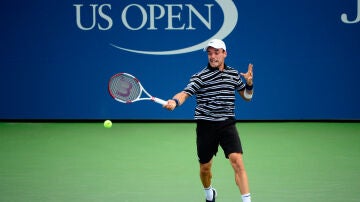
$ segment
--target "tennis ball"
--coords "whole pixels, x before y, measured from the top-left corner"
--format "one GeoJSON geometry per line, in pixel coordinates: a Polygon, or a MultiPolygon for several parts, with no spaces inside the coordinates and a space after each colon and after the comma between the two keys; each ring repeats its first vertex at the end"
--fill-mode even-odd
{"type": "Polygon", "coordinates": [[[111,128],[112,126],[112,122],[110,120],[106,120],[104,123],[104,127],[107,128],[111,128]]]}

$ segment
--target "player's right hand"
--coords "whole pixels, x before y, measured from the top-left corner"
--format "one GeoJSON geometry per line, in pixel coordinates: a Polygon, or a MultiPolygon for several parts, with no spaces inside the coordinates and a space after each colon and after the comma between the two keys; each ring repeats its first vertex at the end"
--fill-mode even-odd
{"type": "Polygon", "coordinates": [[[163,107],[171,111],[175,109],[176,107],[176,102],[173,100],[171,99],[167,101],[167,102],[163,107]]]}

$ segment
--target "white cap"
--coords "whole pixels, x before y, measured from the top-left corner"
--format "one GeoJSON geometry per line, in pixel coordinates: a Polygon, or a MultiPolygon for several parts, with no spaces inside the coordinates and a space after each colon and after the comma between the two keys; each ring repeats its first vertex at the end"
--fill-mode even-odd
{"type": "Polygon", "coordinates": [[[218,39],[213,39],[209,41],[207,45],[207,46],[202,50],[207,51],[208,46],[209,47],[212,47],[216,49],[220,49],[221,48],[225,50],[226,52],[226,46],[224,42],[222,40],[218,39]]]}

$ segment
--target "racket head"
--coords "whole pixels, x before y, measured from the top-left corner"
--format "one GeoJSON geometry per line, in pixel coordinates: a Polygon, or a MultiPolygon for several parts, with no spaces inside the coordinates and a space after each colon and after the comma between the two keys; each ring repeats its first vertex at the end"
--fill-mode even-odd
{"type": "Polygon", "coordinates": [[[130,103],[136,100],[138,100],[141,95],[142,91],[142,87],[138,79],[137,79],[133,76],[127,73],[120,73],[113,75],[110,79],[108,85],[108,90],[110,95],[116,100],[123,103],[130,103]]]}

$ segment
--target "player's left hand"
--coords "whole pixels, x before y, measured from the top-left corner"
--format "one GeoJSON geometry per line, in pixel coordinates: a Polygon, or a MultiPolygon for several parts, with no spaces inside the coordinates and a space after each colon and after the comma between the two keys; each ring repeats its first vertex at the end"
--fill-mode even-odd
{"type": "Polygon", "coordinates": [[[248,71],[245,73],[240,73],[240,75],[244,77],[246,81],[247,85],[249,85],[249,86],[253,85],[253,64],[250,63],[248,66],[248,71]]]}

